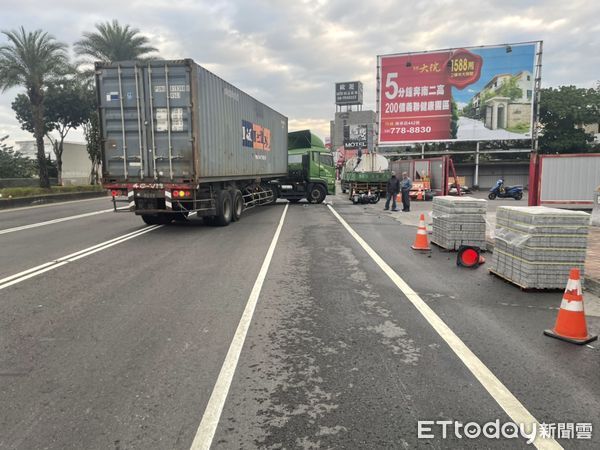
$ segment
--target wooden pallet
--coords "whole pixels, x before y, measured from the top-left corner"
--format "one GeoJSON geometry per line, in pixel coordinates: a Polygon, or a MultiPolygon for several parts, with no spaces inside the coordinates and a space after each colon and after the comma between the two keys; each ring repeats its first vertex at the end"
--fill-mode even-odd
{"type": "Polygon", "coordinates": [[[553,292],[562,291],[562,288],[537,288],[527,287],[515,281],[510,279],[491,268],[488,268],[489,273],[497,277],[506,282],[518,287],[525,292],[553,292]]]}
{"type": "Polygon", "coordinates": [[[453,249],[449,249],[444,247],[440,244],[436,242],[432,239],[429,241],[441,250],[441,251],[446,252],[455,252],[457,251],[453,249]]]}

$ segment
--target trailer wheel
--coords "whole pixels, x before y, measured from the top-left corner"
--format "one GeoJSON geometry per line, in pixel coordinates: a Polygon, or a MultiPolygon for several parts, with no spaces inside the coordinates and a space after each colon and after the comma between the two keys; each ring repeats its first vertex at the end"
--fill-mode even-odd
{"type": "Polygon", "coordinates": [[[323,202],[326,196],[326,190],[322,185],[318,184],[314,184],[311,188],[307,196],[307,200],[311,203],[315,204],[319,204],[323,202]]]}
{"type": "Polygon", "coordinates": [[[169,215],[142,215],[142,220],[148,225],[165,225],[170,223],[174,219],[169,215]]]}
{"type": "Polygon", "coordinates": [[[231,196],[228,191],[224,190],[219,190],[217,194],[217,205],[216,223],[221,226],[227,226],[231,222],[232,218],[232,213],[233,209],[231,196]]]}
{"type": "Polygon", "coordinates": [[[243,211],[244,203],[241,191],[239,190],[230,190],[232,202],[232,221],[239,221],[241,217],[243,211]]]}

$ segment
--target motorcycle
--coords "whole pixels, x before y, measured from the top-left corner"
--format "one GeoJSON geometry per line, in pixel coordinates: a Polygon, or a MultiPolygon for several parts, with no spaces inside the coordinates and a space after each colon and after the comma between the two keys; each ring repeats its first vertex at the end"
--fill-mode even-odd
{"type": "Polygon", "coordinates": [[[490,189],[488,197],[490,200],[494,200],[496,198],[513,198],[516,200],[521,200],[523,196],[523,186],[519,185],[511,186],[504,186],[504,179],[499,179],[493,188],[490,189]]]}
{"type": "Polygon", "coordinates": [[[378,190],[373,194],[370,190],[366,193],[355,193],[351,198],[353,204],[374,204],[378,203],[380,199],[380,194],[378,190]]]}

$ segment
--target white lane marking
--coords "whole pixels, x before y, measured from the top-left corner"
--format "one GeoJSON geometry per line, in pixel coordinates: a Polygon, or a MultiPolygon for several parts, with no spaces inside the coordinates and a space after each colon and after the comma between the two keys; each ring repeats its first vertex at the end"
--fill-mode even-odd
{"type": "Polygon", "coordinates": [[[277,243],[279,238],[289,204],[286,204],[278,225],[248,300],[216,382],[192,444],[190,450],[206,450],[210,449],[230,387],[253,315],[277,243]]]}
{"type": "Polygon", "coordinates": [[[102,210],[71,216],[64,217],[36,223],[0,230],[0,235],[18,231],[20,231],[63,222],[92,216],[114,211],[112,208],[110,209],[102,210]]]}
{"type": "Polygon", "coordinates": [[[1,290],[62,266],[66,264],[88,256],[111,247],[159,228],[165,225],[153,225],[143,229],[132,232],[73,253],[43,264],[7,277],[0,279],[0,290],[1,290]]]}
{"type": "Polygon", "coordinates": [[[8,277],[0,279],[0,285],[10,280],[44,268],[50,265],[55,264],[64,260],[72,258],[78,255],[89,251],[105,245],[139,233],[146,230],[148,228],[154,228],[157,226],[150,226],[152,227],[143,228],[126,234],[95,245],[52,261],[43,264],[29,269],[8,277]]]}
{"type": "MultiPolygon", "coordinates": [[[[56,219],[51,220],[27,225],[21,226],[5,229],[0,230],[0,235],[9,233],[19,231],[30,229],[62,222],[72,220],[83,218],[114,211],[112,207],[111,209],[102,210],[83,214],[56,219]]],[[[128,210],[128,207],[120,207],[116,210],[128,210]]],[[[191,217],[197,214],[196,212],[192,212],[187,216],[191,217]]]]}
{"type": "Polygon", "coordinates": [[[518,424],[526,424],[526,427],[535,425],[538,432],[537,436],[533,444],[539,449],[563,449],[554,439],[542,439],[539,435],[540,426],[538,421],[524,406],[502,383],[464,343],[420,297],[350,226],[332,207],[328,206],[332,213],[350,234],[409,300],[432,327],[449,346],[469,370],[513,421],[518,424]]]}
{"type": "Polygon", "coordinates": [[[47,203],[40,205],[22,207],[14,208],[9,208],[0,210],[0,214],[3,213],[17,212],[25,210],[54,206],[83,202],[101,200],[106,200],[110,201],[112,197],[108,196],[99,196],[101,197],[96,197],[88,199],[74,200],[61,202],[47,203]]]}

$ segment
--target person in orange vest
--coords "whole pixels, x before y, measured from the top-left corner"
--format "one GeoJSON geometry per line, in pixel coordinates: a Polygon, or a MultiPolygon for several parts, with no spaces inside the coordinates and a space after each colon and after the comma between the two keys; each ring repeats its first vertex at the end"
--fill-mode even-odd
{"type": "Polygon", "coordinates": [[[384,210],[389,210],[390,199],[392,202],[392,211],[398,211],[397,207],[396,198],[397,195],[400,191],[400,180],[396,176],[394,171],[392,171],[391,176],[387,183],[386,201],[385,205],[384,210]]]}
{"type": "Polygon", "coordinates": [[[402,172],[402,181],[400,182],[402,198],[403,209],[401,210],[404,212],[410,212],[410,191],[413,185],[411,180],[408,176],[407,172],[402,172]]]}

